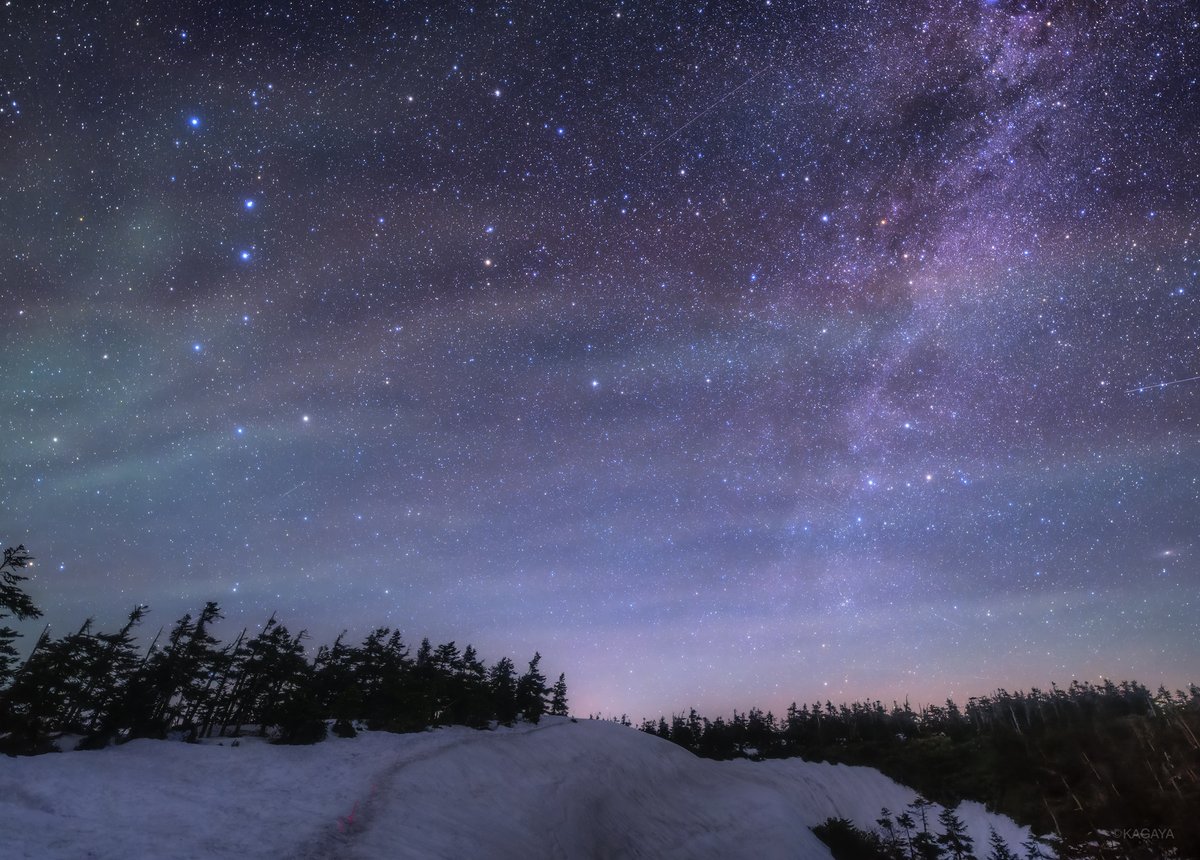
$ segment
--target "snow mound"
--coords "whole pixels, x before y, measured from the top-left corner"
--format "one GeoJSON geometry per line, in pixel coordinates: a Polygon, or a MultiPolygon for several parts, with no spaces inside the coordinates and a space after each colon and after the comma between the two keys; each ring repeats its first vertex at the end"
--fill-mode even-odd
{"type": "MultiPolygon", "coordinates": [[[[900,812],[916,795],[873,769],[790,760],[717,762],[698,758],[665,740],[609,722],[545,718],[540,725],[485,732],[453,727],[414,735],[368,733],[306,747],[282,747],[244,738],[238,746],[140,740],[112,749],[0,760],[0,819],[6,822],[4,855],[9,858],[113,858],[435,858],[825,858],[831,855],[808,828],[836,815],[870,828],[883,806],[900,812]]],[[[1029,831],[972,803],[959,808],[979,850],[985,847],[990,824],[1016,849],[1029,831]]]]}

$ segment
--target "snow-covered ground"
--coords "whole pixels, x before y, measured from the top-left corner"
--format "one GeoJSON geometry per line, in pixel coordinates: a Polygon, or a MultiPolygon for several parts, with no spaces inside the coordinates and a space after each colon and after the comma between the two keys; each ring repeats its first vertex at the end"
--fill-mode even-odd
{"type": "MultiPolygon", "coordinates": [[[[246,738],[238,746],[142,740],[100,751],[0,759],[0,854],[7,858],[120,858],[524,858],[825,858],[830,854],[808,828],[836,815],[871,827],[883,806],[900,812],[916,795],[873,769],[790,760],[717,762],[701,759],[662,739],[609,722],[545,718],[540,725],[484,732],[454,727],[415,735],[368,733],[304,747],[281,747],[246,738]]],[[[959,809],[983,855],[990,823],[1016,850],[1029,832],[973,803],[959,809]]]]}

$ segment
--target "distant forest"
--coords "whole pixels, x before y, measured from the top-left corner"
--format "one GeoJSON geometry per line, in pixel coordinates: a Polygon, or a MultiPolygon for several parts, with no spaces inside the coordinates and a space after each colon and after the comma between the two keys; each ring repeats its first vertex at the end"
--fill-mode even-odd
{"type": "MultiPolygon", "coordinates": [[[[53,738],[62,734],[81,735],[83,749],[136,738],[238,736],[248,731],[286,743],[313,743],[326,737],[328,720],[338,736],[353,736],[356,721],[370,728],[402,732],[452,724],[483,728],[494,722],[510,724],[521,718],[536,723],[544,713],[567,715],[566,677],[549,687],[536,652],[522,674],[507,656],[487,667],[470,644],[461,651],[453,641],[435,647],[425,638],[412,656],[399,631],[379,627],[355,647],[339,639],[307,658],[304,631],[293,633],[272,616],[256,634],[244,629],[232,643],[222,644],[210,632],[221,616],[218,604],[210,601],[195,615],[185,615],[142,648],[134,635],[146,612],[146,606],[135,606],[119,631],[98,632],[89,618],[77,631],[56,639],[43,632],[25,662],[20,662],[13,629],[0,626],[0,753],[29,754],[54,750],[53,738]]],[[[42,614],[22,587],[31,557],[23,546],[5,549],[0,571],[0,618],[35,619],[42,614]]]]}
{"type": "MultiPolygon", "coordinates": [[[[949,808],[966,799],[979,801],[1042,834],[1054,834],[1060,857],[1200,857],[1200,688],[1192,684],[1187,691],[1151,690],[1135,682],[1094,684],[1074,682],[1066,690],[1052,685],[1049,691],[1006,692],[968,699],[964,708],[951,701],[914,710],[906,703],[886,707],[879,702],[793,704],[781,718],[755,708],[711,721],[694,712],[642,723],[642,730],[674,742],[701,756],[717,759],[801,757],[808,760],[871,766],[949,808]]],[[[845,857],[888,857],[847,837],[847,823],[828,824],[835,840],[847,838],[865,853],[846,852],[845,857]]],[[[911,854],[907,845],[895,847],[897,857],[968,857],[974,854],[911,854]]],[[[892,845],[890,829],[883,826],[873,835],[892,845]]]]}

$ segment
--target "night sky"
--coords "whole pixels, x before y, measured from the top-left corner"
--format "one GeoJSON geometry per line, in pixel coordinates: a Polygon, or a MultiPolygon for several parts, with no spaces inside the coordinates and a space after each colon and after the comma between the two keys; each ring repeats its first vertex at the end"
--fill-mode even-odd
{"type": "Polygon", "coordinates": [[[0,11],[0,542],[26,544],[38,559],[29,589],[59,634],[90,616],[111,630],[137,601],[151,605],[143,637],[211,598],[224,607],[223,636],[278,616],[321,642],[381,625],[524,662],[539,648],[547,674],[568,673],[573,711],[641,716],[865,697],[921,702],[1101,676],[1178,686],[1200,677],[1200,7],[1188,2],[908,2],[691,4],[38,4],[17,0],[0,11]]]}

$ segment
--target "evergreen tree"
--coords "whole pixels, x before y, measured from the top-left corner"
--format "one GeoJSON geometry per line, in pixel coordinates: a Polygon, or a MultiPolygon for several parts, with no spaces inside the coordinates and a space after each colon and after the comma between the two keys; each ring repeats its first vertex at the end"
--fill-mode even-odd
{"type": "Polygon", "coordinates": [[[362,694],[354,676],[354,651],[343,643],[344,630],[335,640],[332,646],[319,649],[313,665],[313,689],[321,710],[334,719],[333,733],[339,737],[354,737],[357,733],[352,721],[363,712],[364,702],[362,694]]]}
{"type": "Polygon", "coordinates": [[[811,828],[813,833],[828,846],[833,857],[839,860],[891,860],[891,856],[878,835],[872,832],[859,829],[848,819],[831,817],[821,824],[811,828]]]}
{"type": "Polygon", "coordinates": [[[1053,855],[1046,852],[1043,842],[1034,834],[1021,845],[1025,851],[1025,860],[1049,860],[1053,855]]]}
{"type": "Polygon", "coordinates": [[[993,827],[989,827],[989,844],[990,852],[988,856],[988,860],[1019,860],[1018,856],[1010,849],[1005,841],[997,832],[993,827]]]}
{"type": "Polygon", "coordinates": [[[220,656],[217,640],[208,632],[211,625],[221,617],[218,604],[210,601],[206,604],[194,621],[189,613],[179,619],[169,634],[167,646],[161,650],[153,649],[129,686],[129,696],[137,700],[133,707],[133,723],[130,728],[131,737],[164,737],[169,729],[176,728],[186,732],[189,740],[195,740],[200,732],[195,722],[199,710],[211,700],[215,672],[220,656]]]}
{"type": "Polygon", "coordinates": [[[52,677],[47,692],[53,692],[46,704],[47,711],[44,715],[46,725],[54,730],[82,734],[85,730],[84,724],[88,690],[99,659],[98,644],[91,631],[93,620],[88,617],[77,632],[50,643],[43,650],[42,655],[49,658],[44,668],[52,677]]]}
{"type": "Polygon", "coordinates": [[[916,849],[913,843],[913,840],[916,829],[916,822],[910,813],[906,811],[896,817],[896,825],[903,832],[905,853],[904,856],[911,860],[916,860],[916,849]]]}
{"type": "Polygon", "coordinates": [[[880,817],[876,822],[879,829],[880,841],[888,857],[901,858],[901,840],[891,813],[887,808],[882,807],[880,817]]]}
{"type": "MultiPolygon", "coordinates": [[[[21,621],[37,618],[43,615],[20,585],[29,578],[16,571],[29,567],[33,559],[22,544],[14,548],[5,548],[0,566],[0,620],[12,616],[21,621]]],[[[18,660],[18,654],[14,642],[21,634],[7,626],[0,626],[0,689],[13,678],[18,660]]]]}
{"type": "Polygon", "coordinates": [[[433,647],[426,636],[418,648],[414,663],[408,679],[408,687],[404,710],[408,715],[411,728],[418,729],[437,724],[438,714],[438,669],[435,660],[433,647]]]}
{"type": "Polygon", "coordinates": [[[274,698],[268,711],[263,714],[262,719],[279,728],[278,744],[312,744],[325,739],[327,732],[325,719],[327,712],[323,710],[316,689],[314,668],[304,659],[302,642],[307,634],[303,631],[291,639],[291,646],[278,672],[279,678],[274,690],[274,698]]]}
{"type": "Polygon", "coordinates": [[[952,860],[976,860],[972,852],[973,840],[968,834],[964,824],[951,808],[946,807],[939,813],[938,820],[942,828],[943,832],[937,836],[937,842],[942,849],[944,856],[952,860]]]}
{"type": "Polygon", "coordinates": [[[935,804],[920,795],[908,806],[913,811],[915,819],[920,824],[916,829],[911,841],[911,845],[913,856],[922,860],[941,860],[943,854],[936,839],[929,829],[928,815],[930,808],[935,804]]]}
{"type": "Polygon", "coordinates": [[[51,748],[50,735],[67,727],[67,721],[76,711],[84,681],[90,627],[92,622],[88,618],[77,632],[56,640],[45,637],[4,695],[5,723],[15,737],[9,745],[10,751],[25,753],[43,752],[51,748]]]}
{"type": "Polygon", "coordinates": [[[266,736],[270,728],[295,717],[289,709],[294,692],[305,686],[309,695],[313,695],[308,679],[309,667],[303,655],[303,632],[294,636],[272,615],[260,633],[247,642],[232,671],[235,680],[231,694],[231,718],[236,736],[244,725],[257,725],[260,736],[266,736]]]}
{"type": "Polygon", "coordinates": [[[462,655],[458,698],[453,716],[453,722],[477,728],[485,728],[492,715],[491,700],[489,692],[486,668],[480,660],[473,646],[468,645],[462,655]]]}
{"type": "Polygon", "coordinates": [[[523,714],[525,719],[536,724],[545,712],[546,708],[545,698],[547,693],[546,680],[539,667],[541,656],[536,652],[530,661],[526,672],[518,680],[516,693],[518,710],[523,714]]]}
{"type": "Polygon", "coordinates": [[[83,747],[98,747],[106,745],[116,738],[125,722],[125,714],[122,707],[127,689],[140,662],[133,630],[144,618],[148,607],[139,604],[133,608],[121,630],[111,634],[96,634],[95,639],[99,646],[97,659],[89,669],[84,697],[90,718],[87,726],[88,736],[83,743],[83,747]]]}
{"type": "MultiPolygon", "coordinates": [[[[549,714],[557,716],[568,716],[568,710],[567,688],[564,673],[560,673],[559,678],[554,685],[551,692],[551,700],[549,714]]],[[[649,729],[652,733],[653,728],[649,729]]]]}
{"type": "Polygon", "coordinates": [[[489,671],[488,681],[492,702],[492,710],[497,721],[505,725],[511,725],[515,722],[518,711],[517,700],[517,682],[514,665],[509,657],[502,657],[489,671]]]}
{"type": "Polygon", "coordinates": [[[415,684],[413,662],[398,630],[393,631],[388,628],[377,628],[352,655],[355,682],[363,698],[362,714],[370,728],[409,731],[423,729],[426,724],[411,689],[415,684]]]}
{"type": "Polygon", "coordinates": [[[461,702],[464,691],[463,686],[463,663],[462,656],[454,641],[437,646],[432,655],[429,669],[431,710],[429,722],[435,725],[456,722],[461,709],[461,702]]]}

